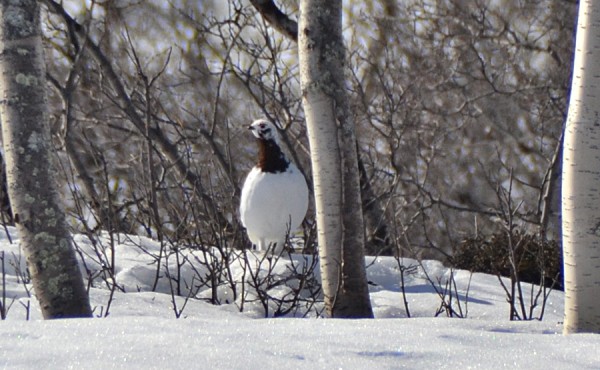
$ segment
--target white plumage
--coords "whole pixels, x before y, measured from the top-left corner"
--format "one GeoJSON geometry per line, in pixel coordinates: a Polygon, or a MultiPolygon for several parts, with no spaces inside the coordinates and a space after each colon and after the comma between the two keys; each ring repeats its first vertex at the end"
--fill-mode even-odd
{"type": "Polygon", "coordinates": [[[257,139],[259,151],[259,159],[257,165],[249,172],[242,189],[240,211],[241,220],[247,231],[249,238],[258,250],[270,251],[278,255],[283,249],[286,235],[293,233],[299,226],[304,218],[308,207],[308,189],[305,178],[295,165],[286,158],[279,146],[277,129],[270,121],[259,119],[251,124],[249,128],[257,139]]]}

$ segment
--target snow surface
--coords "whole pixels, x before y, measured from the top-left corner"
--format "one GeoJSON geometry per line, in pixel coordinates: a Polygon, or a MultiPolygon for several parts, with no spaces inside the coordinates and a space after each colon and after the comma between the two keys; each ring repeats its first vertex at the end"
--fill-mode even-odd
{"type": "MultiPolygon", "coordinates": [[[[298,369],[446,369],[600,369],[600,335],[588,334],[562,336],[563,294],[555,290],[549,295],[542,321],[509,321],[505,292],[495,276],[450,270],[437,261],[424,261],[422,267],[414,267],[404,273],[406,296],[411,318],[407,318],[402,296],[398,261],[390,257],[366,258],[376,320],[341,320],[315,318],[322,307],[317,303],[283,318],[264,318],[264,306],[251,300],[255,293],[248,286],[244,311],[240,313],[241,299],[231,299],[233,292],[224,284],[217,291],[218,299],[229,304],[213,305],[202,299],[211,297],[209,286],[188,289],[183,286],[180,298],[175,296],[177,311],[184,309],[177,320],[166,269],[161,270],[161,277],[155,292],[151,291],[156,271],[155,260],[161,245],[146,238],[117,236],[114,246],[116,280],[123,291],[116,290],[109,308],[110,291],[102,279],[95,279],[89,295],[98,318],[43,321],[34,297],[29,297],[18,273],[24,266],[15,232],[10,228],[13,243],[0,231],[0,257],[4,257],[6,303],[11,304],[5,321],[0,322],[0,368],[99,369],[126,368],[271,369],[281,368],[298,369]],[[442,300],[426,277],[425,271],[441,293],[449,276],[454,276],[453,308],[467,318],[449,318],[443,313],[435,317],[442,300]],[[194,294],[198,299],[185,299],[194,294]]],[[[95,249],[89,239],[77,234],[74,239],[85,262],[84,269],[98,275],[102,268],[101,260],[111,261],[110,239],[106,236],[98,240],[95,249]]],[[[178,278],[193,287],[193,278],[206,272],[198,252],[185,251],[180,254],[181,273],[178,278]]],[[[272,270],[281,276],[290,270],[290,259],[284,256],[272,270]]],[[[242,263],[233,262],[232,277],[239,285],[244,277],[242,263]]],[[[284,286],[276,286],[268,293],[273,297],[283,296],[290,290],[284,286]]],[[[165,262],[164,254],[161,260],[173,277],[176,263],[172,256],[165,262]]],[[[246,264],[256,266],[260,261],[260,256],[251,255],[246,264]]],[[[417,266],[417,261],[402,260],[402,267],[417,266]]],[[[541,315],[541,302],[534,310],[534,317],[541,315]]],[[[297,264],[304,259],[297,255],[292,257],[297,264]]],[[[538,289],[525,284],[527,293],[538,289]]],[[[0,300],[3,293],[0,279],[0,300]]]]}

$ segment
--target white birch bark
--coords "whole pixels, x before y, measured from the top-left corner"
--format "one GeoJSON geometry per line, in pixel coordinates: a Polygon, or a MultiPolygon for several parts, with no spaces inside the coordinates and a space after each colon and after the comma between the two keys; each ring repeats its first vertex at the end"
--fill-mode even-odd
{"type": "Polygon", "coordinates": [[[591,332],[600,333],[600,4],[591,0],[582,0],[580,3],[571,94],[564,140],[562,198],[563,237],[565,291],[565,317],[563,330],[565,334],[579,332],[591,332]]]}
{"type": "Polygon", "coordinates": [[[36,297],[39,302],[44,318],[91,317],[91,311],[87,294],[72,246],[63,211],[60,205],[54,171],[50,158],[50,135],[48,123],[45,75],[41,34],[39,4],[37,0],[0,1],[0,93],[2,97],[0,104],[0,116],[2,123],[3,144],[5,155],[8,191],[23,251],[30,271],[36,297]]]}
{"type": "MultiPolygon", "coordinates": [[[[323,91],[307,85],[303,90],[303,103],[311,152],[311,157],[318,237],[321,277],[327,312],[332,317],[332,310],[339,283],[342,252],[342,233],[341,210],[342,193],[341,170],[341,162],[337,137],[337,128],[335,124],[335,114],[332,101],[323,91]]],[[[308,85],[314,80],[312,74],[314,62],[309,56],[307,61],[302,61],[304,53],[300,52],[300,69],[301,79],[308,85]]],[[[300,48],[308,48],[301,43],[304,38],[300,37],[300,48]]]]}
{"type": "Polygon", "coordinates": [[[333,317],[373,317],[369,298],[364,261],[364,228],[361,207],[357,157],[353,123],[349,112],[344,81],[344,49],[341,24],[342,4],[341,0],[302,0],[300,4],[300,13],[298,39],[301,88],[311,151],[321,273],[327,313],[333,317]]]}

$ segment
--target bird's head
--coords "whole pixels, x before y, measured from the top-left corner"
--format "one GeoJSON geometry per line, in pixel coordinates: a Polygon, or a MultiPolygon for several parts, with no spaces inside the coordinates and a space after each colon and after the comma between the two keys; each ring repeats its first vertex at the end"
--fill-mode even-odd
{"type": "Polygon", "coordinates": [[[259,139],[265,140],[269,140],[278,141],[278,132],[276,126],[271,122],[265,119],[258,119],[253,122],[249,127],[255,137],[259,139]]]}

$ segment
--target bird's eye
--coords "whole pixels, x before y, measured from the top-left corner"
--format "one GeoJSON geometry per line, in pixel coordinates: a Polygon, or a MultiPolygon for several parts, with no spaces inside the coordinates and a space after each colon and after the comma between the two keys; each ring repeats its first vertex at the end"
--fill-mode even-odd
{"type": "Polygon", "coordinates": [[[260,124],[260,128],[263,129],[267,126],[264,124],[260,124]]]}

